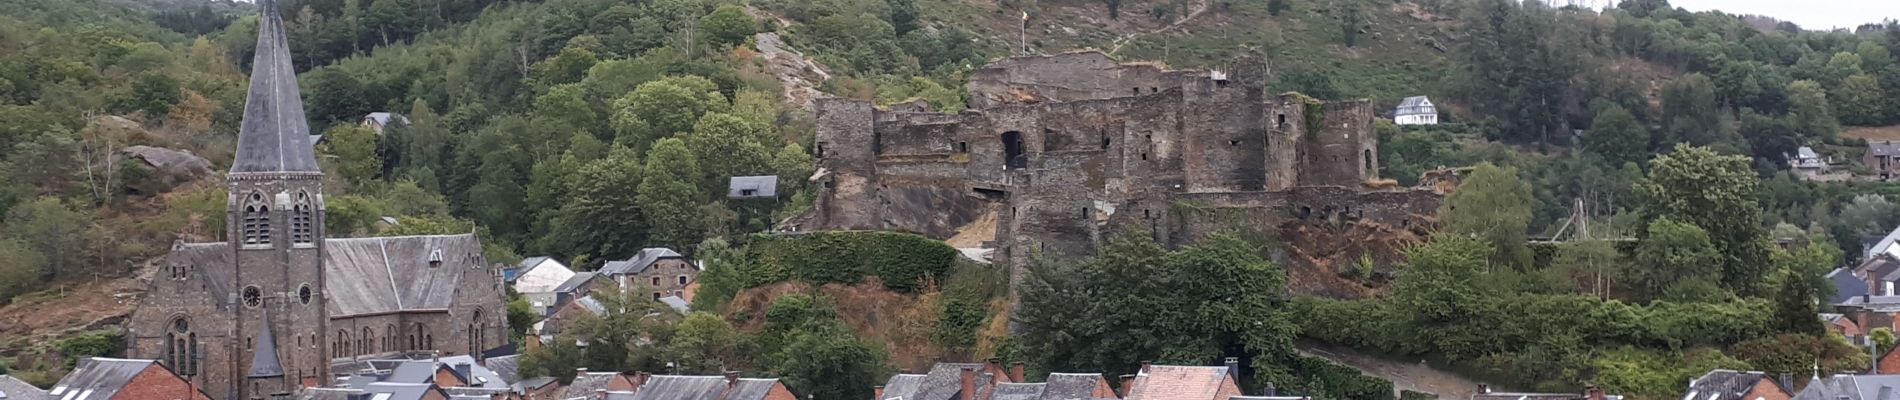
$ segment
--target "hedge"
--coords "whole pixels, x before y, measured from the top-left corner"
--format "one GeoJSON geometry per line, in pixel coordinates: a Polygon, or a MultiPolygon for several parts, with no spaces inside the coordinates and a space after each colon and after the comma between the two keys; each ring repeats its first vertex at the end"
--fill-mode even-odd
{"type": "Polygon", "coordinates": [[[913,293],[928,279],[936,280],[946,276],[958,255],[955,249],[939,241],[908,233],[873,231],[836,231],[795,234],[758,234],[749,239],[740,265],[749,288],[793,279],[817,284],[833,283],[856,284],[868,276],[879,277],[888,289],[913,293]]]}

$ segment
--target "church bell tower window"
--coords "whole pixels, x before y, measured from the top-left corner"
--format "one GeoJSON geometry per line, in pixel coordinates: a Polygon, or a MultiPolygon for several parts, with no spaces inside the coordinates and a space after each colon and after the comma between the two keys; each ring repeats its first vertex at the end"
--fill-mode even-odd
{"type": "Polygon", "coordinates": [[[269,245],[271,241],[271,223],[269,215],[269,206],[262,194],[257,192],[252,192],[245,201],[241,217],[243,245],[269,245]]]}
{"type": "Polygon", "coordinates": [[[290,234],[293,244],[308,244],[313,243],[315,238],[314,229],[314,209],[310,196],[307,192],[299,192],[293,206],[291,218],[290,234]]]}

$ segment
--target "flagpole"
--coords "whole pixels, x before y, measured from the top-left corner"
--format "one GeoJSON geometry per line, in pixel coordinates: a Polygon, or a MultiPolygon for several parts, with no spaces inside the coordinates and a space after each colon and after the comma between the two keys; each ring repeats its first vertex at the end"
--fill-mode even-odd
{"type": "Polygon", "coordinates": [[[1022,19],[1019,32],[1019,52],[1023,55],[1029,55],[1029,50],[1026,44],[1026,33],[1027,21],[1029,20],[1029,16],[1026,11],[1022,11],[1022,19]]]}

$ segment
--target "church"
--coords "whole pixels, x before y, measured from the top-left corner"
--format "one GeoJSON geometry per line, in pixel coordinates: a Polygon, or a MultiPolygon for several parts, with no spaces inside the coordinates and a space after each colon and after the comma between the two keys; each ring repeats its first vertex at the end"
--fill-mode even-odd
{"type": "Polygon", "coordinates": [[[126,357],[157,359],[215,399],[262,399],[282,396],[303,387],[328,386],[338,374],[355,372],[332,369],[359,359],[468,354],[475,356],[506,345],[505,292],[500,267],[483,258],[480,239],[473,234],[327,239],[324,229],[325,212],[321,171],[316,160],[281,16],[271,0],[261,0],[255,58],[234,161],[226,177],[229,190],[225,242],[176,244],[164,259],[136,310],[125,320],[126,357]]]}

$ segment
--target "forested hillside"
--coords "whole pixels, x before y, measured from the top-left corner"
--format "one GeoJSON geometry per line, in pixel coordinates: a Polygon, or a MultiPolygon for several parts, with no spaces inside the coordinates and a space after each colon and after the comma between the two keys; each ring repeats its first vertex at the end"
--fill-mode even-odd
{"type": "MultiPolygon", "coordinates": [[[[1865,363],[1865,351],[1820,335],[1811,300],[1830,294],[1821,274],[1858,258],[1862,241],[1900,225],[1899,191],[1851,161],[1837,167],[1860,177],[1837,182],[1804,181],[1788,172],[1787,157],[1802,145],[1840,160],[1858,160],[1865,142],[1840,135],[1845,128],[1900,123],[1900,25],[1820,32],[1714,12],[1691,13],[1657,0],[1627,0],[1609,10],[1562,8],[1504,0],[754,0],[280,0],[325,172],[328,232],[336,237],[481,231],[492,260],[549,254],[586,269],[661,245],[708,259],[706,313],[646,321],[647,303],[627,298],[593,330],[658,338],[620,352],[551,347],[537,368],[655,368],[663,357],[692,357],[784,376],[825,398],[856,398],[914,352],[951,357],[1003,356],[1043,371],[1127,371],[1143,360],[1204,364],[1225,355],[1249,357],[1253,388],[1268,383],[1327,396],[1357,398],[1380,387],[1290,352],[1300,337],[1440,364],[1517,386],[1566,391],[1587,382],[1644,398],[1670,397],[1685,379],[1714,366],[1804,373],[1817,354],[1830,372],[1865,363]],[[1423,170],[1476,164],[1441,219],[1449,237],[1414,249],[1384,298],[1356,300],[1275,297],[1285,273],[1257,256],[1266,244],[1226,242],[1170,251],[1133,240],[1094,260],[1050,260],[1016,316],[1025,331],[1007,338],[995,275],[935,261],[898,282],[806,273],[827,260],[753,264],[746,255],[804,253],[747,237],[810,205],[812,115],[797,100],[799,74],[824,93],[891,103],[920,99],[943,111],[963,107],[962,76],[1021,45],[1043,54],[1092,47],[1124,59],[1218,68],[1232,55],[1255,52],[1273,62],[1274,88],[1328,98],[1368,97],[1385,109],[1407,95],[1432,95],[1448,123],[1427,127],[1379,126],[1382,174],[1410,185],[1423,170]],[[1175,294],[1223,285],[1247,288],[1248,308],[1156,317],[1128,311],[1199,307],[1175,294]],[[1113,278],[1162,264],[1136,262],[1165,252],[1184,270],[1248,277],[1232,281],[1130,282],[1113,278]],[[850,313],[853,299],[911,300],[903,315],[919,323],[880,331],[850,313]],[[780,175],[778,201],[729,201],[726,176],[780,175]],[[787,71],[763,43],[778,43],[815,61],[826,71],[787,71]],[[404,115],[380,132],[358,124],[371,111],[404,115]],[[1072,295],[1068,290],[1137,294],[1114,299],[1072,295]],[[1576,235],[1574,214],[1590,221],[1590,236],[1576,235]],[[1553,236],[1568,242],[1531,246],[1527,240],[1553,236]],[[1075,326],[1074,320],[1144,322],[1075,326]]],[[[230,161],[257,22],[252,4],[195,1],[0,0],[0,306],[0,369],[45,383],[70,367],[72,357],[115,351],[116,321],[146,264],[176,241],[222,240],[225,192],[217,175],[230,161]],[[130,145],[185,152],[198,168],[155,161],[130,145]]],[[[932,258],[943,249],[889,238],[932,258]]]]}

